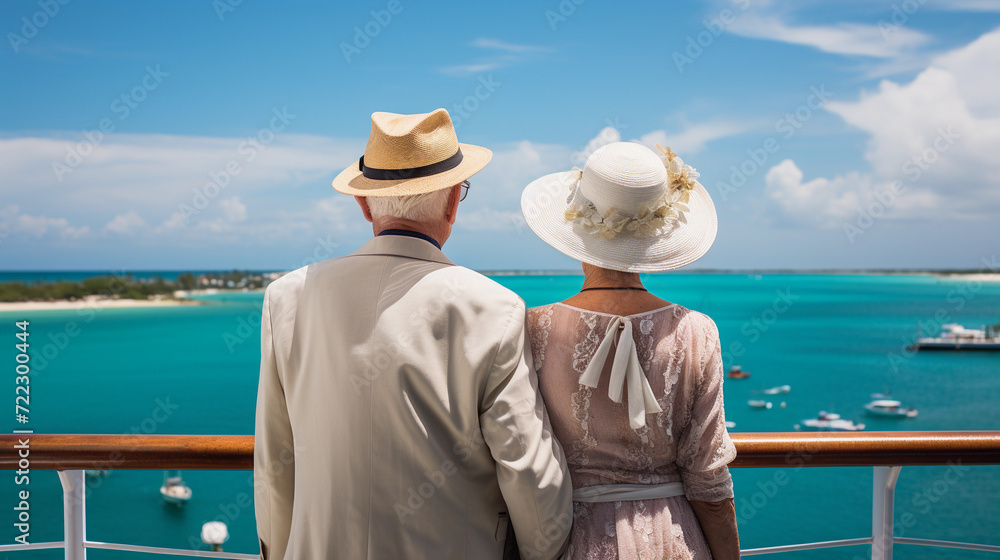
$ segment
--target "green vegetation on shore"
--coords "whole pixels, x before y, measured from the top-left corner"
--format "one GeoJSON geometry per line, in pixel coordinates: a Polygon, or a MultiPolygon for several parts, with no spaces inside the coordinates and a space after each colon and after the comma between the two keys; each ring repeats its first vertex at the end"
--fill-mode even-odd
{"type": "Polygon", "coordinates": [[[90,296],[127,299],[148,299],[154,296],[172,297],[176,290],[217,289],[257,289],[265,287],[269,280],[265,275],[235,270],[231,272],[211,273],[196,276],[190,272],[179,275],[176,281],[169,281],[157,276],[149,278],[135,278],[131,274],[95,276],[78,282],[62,280],[58,281],[9,282],[0,284],[0,302],[44,301],[81,299],[90,296]]]}

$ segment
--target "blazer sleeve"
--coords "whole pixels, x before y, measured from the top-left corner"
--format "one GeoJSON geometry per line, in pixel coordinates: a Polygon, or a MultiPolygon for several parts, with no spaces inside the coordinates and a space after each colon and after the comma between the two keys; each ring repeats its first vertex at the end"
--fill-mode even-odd
{"type": "Polygon", "coordinates": [[[267,560],[283,560],[290,533],[294,486],[295,461],[293,439],[285,396],[275,357],[270,308],[270,287],[265,293],[262,311],[261,328],[261,363],[256,406],[254,460],[253,472],[255,513],[261,552],[260,558],[267,560]]]}
{"type": "Polygon", "coordinates": [[[547,414],[539,392],[526,331],[526,310],[523,302],[518,299],[494,360],[481,407],[480,422],[484,439],[496,463],[497,476],[523,558],[542,559],[558,558],[566,548],[572,523],[572,487],[564,452],[551,431],[547,414]]]}

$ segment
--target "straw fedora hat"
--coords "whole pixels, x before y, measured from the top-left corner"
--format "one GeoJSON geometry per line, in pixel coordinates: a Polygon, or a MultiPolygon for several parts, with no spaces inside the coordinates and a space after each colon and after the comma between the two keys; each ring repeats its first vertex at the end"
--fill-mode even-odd
{"type": "Polygon", "coordinates": [[[698,173],[669,149],[657,146],[659,153],[639,144],[618,141],[599,148],[588,158],[584,168],[542,176],[528,185],[522,195],[521,206],[527,225],[544,241],[561,252],[577,260],[609,269],[630,272],[656,272],[676,269],[691,263],[706,253],[714,241],[717,231],[717,218],[714,205],[707,191],[697,180],[698,173]]]}
{"type": "Polygon", "coordinates": [[[357,164],[342,171],[333,181],[332,187],[343,194],[368,197],[416,195],[458,185],[482,169],[491,159],[492,153],[488,148],[459,143],[449,113],[444,109],[438,109],[430,113],[407,115],[382,112],[373,113],[371,117],[371,131],[364,154],[357,164]]]}

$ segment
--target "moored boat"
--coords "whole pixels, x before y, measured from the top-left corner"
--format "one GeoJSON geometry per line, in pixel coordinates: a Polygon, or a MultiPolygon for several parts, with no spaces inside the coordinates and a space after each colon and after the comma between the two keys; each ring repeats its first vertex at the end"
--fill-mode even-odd
{"type": "Polygon", "coordinates": [[[733,365],[730,369],[727,375],[729,378],[736,379],[740,379],[749,378],[751,374],[749,372],[743,371],[739,365],[733,365]]]}
{"type": "MultiPolygon", "coordinates": [[[[801,427],[808,430],[823,431],[857,431],[864,430],[865,425],[841,418],[839,414],[820,411],[817,418],[803,420],[801,427]]],[[[797,423],[796,429],[801,429],[797,423]]]]}
{"type": "Polygon", "coordinates": [[[791,388],[790,385],[783,385],[764,390],[763,393],[771,395],[776,394],[784,394],[789,393],[791,388]]]}
{"type": "Polygon", "coordinates": [[[760,409],[769,409],[773,406],[771,402],[762,400],[749,400],[748,403],[749,406],[760,409]]]}
{"type": "Polygon", "coordinates": [[[1000,325],[985,326],[981,329],[968,329],[958,323],[942,324],[942,333],[936,337],[922,337],[917,339],[915,343],[909,347],[914,350],[989,350],[1000,351],[1000,325]]]}
{"type": "Polygon", "coordinates": [[[917,409],[903,407],[901,401],[886,399],[878,399],[864,405],[869,414],[880,416],[902,418],[911,418],[916,417],[918,413],[917,409]]]}
{"type": "Polygon", "coordinates": [[[182,505],[188,502],[192,495],[192,490],[184,482],[179,471],[164,471],[164,482],[159,491],[165,502],[178,505],[182,505]]]}

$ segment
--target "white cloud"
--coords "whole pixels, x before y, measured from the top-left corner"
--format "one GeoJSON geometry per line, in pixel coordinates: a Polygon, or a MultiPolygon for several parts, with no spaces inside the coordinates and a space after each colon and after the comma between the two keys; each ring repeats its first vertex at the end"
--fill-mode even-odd
{"type": "Polygon", "coordinates": [[[509,43],[498,39],[481,37],[471,42],[469,46],[491,52],[489,55],[477,58],[474,62],[452,65],[440,68],[440,72],[451,75],[468,75],[488,72],[521,62],[532,55],[549,51],[550,49],[546,47],[534,45],[509,43]]]}
{"type": "MultiPolygon", "coordinates": [[[[219,232],[235,224],[249,224],[248,215],[253,214],[255,225],[279,218],[279,207],[312,209],[316,198],[330,196],[329,179],[357,158],[364,145],[363,140],[345,140],[309,135],[278,135],[270,143],[251,144],[244,138],[191,137],[149,134],[118,134],[106,137],[96,146],[74,136],[10,138],[0,139],[0,199],[16,203],[28,217],[17,219],[21,231],[62,231],[63,236],[77,236],[90,229],[129,235],[148,223],[161,224],[149,230],[151,234],[187,232],[192,238],[202,231],[196,227],[200,221],[212,222],[211,229],[219,232]],[[90,152],[59,181],[52,167],[53,162],[63,162],[70,151],[90,152]],[[285,192],[280,207],[268,199],[285,192]],[[181,206],[198,210],[185,218],[181,206]],[[38,210],[64,218],[44,218],[38,210]],[[299,194],[306,191],[318,193],[313,196],[299,194]]],[[[247,227],[252,239],[260,229],[247,227]]]]}
{"type": "Polygon", "coordinates": [[[495,61],[493,62],[473,63],[469,64],[448,66],[441,69],[441,72],[450,75],[469,75],[492,71],[505,65],[499,61],[495,61]]]}
{"type": "Polygon", "coordinates": [[[550,50],[545,47],[535,45],[517,44],[506,42],[498,39],[488,38],[477,38],[469,45],[479,48],[500,50],[514,53],[537,52],[542,52],[550,50]]]}
{"type": "Polygon", "coordinates": [[[611,126],[607,126],[600,131],[596,136],[589,141],[581,151],[572,153],[572,160],[574,165],[582,168],[591,154],[598,149],[608,144],[621,141],[621,136],[618,130],[611,126]]]}
{"type": "Polygon", "coordinates": [[[245,221],[247,218],[247,209],[238,196],[235,196],[230,198],[220,200],[219,203],[222,208],[224,217],[227,221],[235,223],[245,221]]]}
{"type": "Polygon", "coordinates": [[[888,80],[882,81],[875,92],[863,92],[856,102],[829,102],[825,107],[870,136],[865,157],[872,167],[870,172],[849,172],[831,179],[818,178],[802,183],[802,174],[791,160],[783,162],[768,172],[768,193],[789,218],[811,214],[820,224],[843,218],[852,204],[859,208],[870,202],[874,193],[894,182],[900,182],[905,188],[889,215],[902,218],[994,219],[1000,208],[1000,161],[996,157],[1000,149],[1000,34],[1000,28],[986,34],[970,44],[939,57],[910,83],[901,84],[888,80]]]}
{"type": "Polygon", "coordinates": [[[949,0],[948,2],[942,3],[931,3],[929,7],[942,10],[963,11],[1000,12],[1000,0],[949,0]]]}
{"type": "Polygon", "coordinates": [[[643,135],[636,141],[651,148],[657,144],[670,147],[683,158],[687,156],[698,152],[705,148],[708,143],[714,140],[743,133],[752,128],[752,124],[746,123],[720,120],[711,122],[694,124],[687,127],[680,131],[669,133],[664,130],[656,130],[643,135]]]}
{"type": "Polygon", "coordinates": [[[879,218],[896,218],[931,217],[940,205],[940,201],[934,193],[924,189],[917,189],[905,186],[900,190],[891,181],[877,182],[871,175],[853,171],[830,179],[819,177],[803,182],[804,174],[792,160],[786,159],[770,169],[765,176],[766,194],[783,212],[786,219],[790,222],[818,228],[837,228],[857,218],[860,213],[879,218]]]}
{"type": "Polygon", "coordinates": [[[119,214],[107,224],[105,225],[104,230],[110,232],[125,235],[131,235],[138,229],[146,226],[146,221],[133,211],[122,214],[119,214]]]}
{"type": "Polygon", "coordinates": [[[74,226],[65,218],[54,218],[41,215],[37,216],[21,213],[18,205],[9,205],[0,210],[0,228],[4,229],[7,233],[24,234],[38,238],[51,234],[62,239],[76,239],[87,235],[90,231],[89,226],[74,226]]]}
{"type": "Polygon", "coordinates": [[[876,25],[844,22],[830,25],[799,25],[789,22],[786,15],[771,12],[766,6],[763,10],[741,14],[728,28],[732,32],[745,37],[776,41],[812,47],[825,52],[848,55],[857,55],[882,58],[890,58],[915,50],[928,42],[928,36],[911,28],[902,26],[889,31],[876,25]]]}

